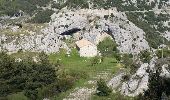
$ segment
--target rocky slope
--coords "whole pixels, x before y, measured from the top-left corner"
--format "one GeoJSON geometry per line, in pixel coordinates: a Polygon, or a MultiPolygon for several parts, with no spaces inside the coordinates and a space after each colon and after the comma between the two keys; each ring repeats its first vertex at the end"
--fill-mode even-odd
{"type": "Polygon", "coordinates": [[[56,13],[51,16],[52,19],[47,28],[43,29],[42,34],[37,34],[37,33],[26,36],[27,35],[20,35],[19,37],[15,36],[6,36],[4,33],[1,37],[1,41],[3,41],[3,43],[1,43],[1,48],[2,50],[6,50],[10,52],[16,52],[21,49],[24,51],[33,51],[31,52],[41,51],[48,52],[46,53],[58,52],[60,47],[62,48],[64,44],[59,37],[63,37],[63,36],[59,34],[67,33],[72,34],[74,34],[74,30],[78,30],[79,31],[77,35],[75,33],[75,37],[79,37],[76,39],[85,38],[89,40],[95,44],[97,44],[97,41],[106,33],[113,37],[118,45],[120,52],[125,53],[138,53],[143,50],[149,49],[150,48],[146,40],[145,39],[145,32],[141,29],[137,27],[131,22],[127,19],[126,14],[122,12],[119,12],[115,9],[104,10],[104,9],[99,10],[95,9],[94,10],[84,9],[77,10],[73,11],[69,10],[66,9],[56,14],[56,13]],[[73,33],[70,32],[72,29],[73,33]]]}
{"type": "MultiPolygon", "coordinates": [[[[71,36],[76,41],[80,39],[84,38],[90,41],[96,45],[106,37],[111,37],[117,43],[117,47],[120,52],[123,53],[139,54],[142,51],[146,50],[153,51],[158,48],[161,44],[168,46],[170,42],[170,26],[169,1],[167,0],[114,0],[114,2],[111,0],[80,0],[76,2],[74,0],[70,1],[66,0],[62,1],[58,0],[54,0],[54,4],[48,5],[43,9],[49,9],[57,3],[57,7],[52,8],[55,13],[51,15],[51,20],[46,27],[33,29],[29,29],[19,28],[18,26],[7,24],[0,23],[0,51],[6,51],[11,54],[12,53],[21,52],[19,51],[40,52],[52,53],[59,52],[60,48],[66,49],[69,53],[70,49],[69,46],[64,41],[64,37],[71,36]]],[[[132,96],[136,96],[148,89],[149,79],[150,72],[147,71],[155,72],[156,67],[158,60],[154,58],[148,63],[140,63],[139,67],[136,72],[127,79],[123,79],[128,74],[125,72],[120,73],[114,77],[108,84],[110,86],[115,90],[120,92],[125,95],[132,96]]],[[[170,73],[168,69],[167,70],[168,64],[163,61],[163,65],[159,66],[163,72],[159,75],[161,76],[170,77],[170,73]]],[[[8,18],[12,22],[19,19],[15,17],[11,17],[1,17],[0,22],[3,22],[5,20],[9,21],[8,18]]],[[[25,19],[17,22],[24,23],[25,19]]]]}
{"type": "Polygon", "coordinates": [[[121,12],[119,12],[115,9],[104,10],[104,9],[99,10],[95,9],[96,10],[83,9],[82,9],[74,11],[68,10],[60,12],[57,14],[53,14],[52,16],[52,20],[49,27],[54,29],[53,32],[57,34],[61,34],[65,32],[69,32],[69,30],[80,29],[79,34],[80,39],[82,37],[87,39],[96,44],[96,41],[100,38],[102,34],[106,33],[112,36],[115,40],[118,45],[120,52],[127,53],[138,53],[143,50],[149,49],[149,46],[146,40],[145,39],[145,32],[141,29],[135,26],[132,22],[128,21],[128,20],[125,13],[121,12]]]}
{"type": "MultiPolygon", "coordinates": [[[[43,51],[48,53],[57,52],[59,51],[59,48],[67,48],[65,43],[60,39],[62,38],[61,34],[74,34],[74,38],[78,39],[85,38],[97,45],[100,39],[105,37],[105,34],[109,34],[115,40],[118,45],[118,49],[123,53],[131,53],[135,54],[140,52],[144,50],[151,49],[152,47],[156,48],[163,44],[163,36],[166,40],[169,40],[169,27],[168,23],[169,19],[163,20],[158,21],[156,24],[152,22],[147,18],[142,16],[147,16],[146,12],[147,13],[154,12],[154,16],[160,16],[159,13],[169,16],[167,12],[168,10],[168,1],[163,2],[162,0],[156,2],[152,0],[146,1],[144,0],[140,2],[136,0],[129,1],[125,0],[123,1],[119,1],[115,0],[114,2],[108,1],[110,0],[104,1],[101,5],[101,2],[97,2],[92,0],[90,1],[83,1],[75,2],[79,5],[77,9],[74,9],[74,5],[74,1],[68,3],[68,1],[60,2],[62,1],[58,0],[53,2],[53,5],[58,4],[63,7],[66,5],[68,6],[60,10],[55,9],[56,13],[51,16],[51,20],[48,27],[43,29],[45,31],[29,35],[25,35],[21,34],[20,36],[8,36],[2,33],[1,36],[1,50],[5,50],[9,52],[16,52],[19,50],[36,52],[39,51],[43,51]],[[146,29],[143,25],[142,27],[143,23],[147,23],[148,27],[151,27],[156,38],[151,34],[153,33],[148,33],[150,28],[146,29]],[[82,9],[87,2],[89,7],[91,4],[91,9],[82,9]],[[134,18],[129,17],[128,13],[133,13],[138,15],[134,18]],[[140,7],[141,2],[145,9],[140,7]],[[107,10],[103,9],[107,4],[107,10]],[[142,23],[136,24],[137,20],[142,23]],[[123,7],[120,10],[120,5],[123,7]]],[[[1,26],[2,30],[6,30],[1,26]]],[[[51,6],[48,6],[48,10],[51,6]]],[[[167,41],[166,44],[167,46],[167,41]]]]}
{"type": "Polygon", "coordinates": [[[65,43],[61,41],[61,37],[57,34],[49,33],[45,33],[45,32],[42,28],[38,33],[34,30],[24,30],[13,27],[14,28],[9,29],[7,32],[10,32],[12,34],[5,34],[6,32],[2,31],[1,31],[2,33],[0,37],[0,49],[1,51],[5,51],[11,54],[12,53],[16,53],[20,51],[27,52],[25,51],[34,52],[43,52],[41,51],[48,53],[58,52],[60,48],[65,48],[67,50],[69,49],[65,43]],[[21,33],[19,34],[14,34],[16,33],[21,33]]]}
{"type": "Polygon", "coordinates": [[[128,79],[126,78],[125,80],[125,75],[126,77],[127,73],[123,72],[120,73],[113,78],[108,82],[108,86],[112,87],[113,90],[116,90],[121,92],[122,94],[135,97],[136,96],[140,95],[138,94],[143,94],[148,88],[149,82],[149,78],[151,73],[155,73],[157,69],[160,69],[161,71],[160,76],[162,77],[166,77],[166,78],[170,77],[169,65],[168,61],[170,60],[166,59],[160,59],[154,58],[149,62],[151,63],[145,63],[141,64],[137,71],[131,76],[130,75],[128,79]]]}

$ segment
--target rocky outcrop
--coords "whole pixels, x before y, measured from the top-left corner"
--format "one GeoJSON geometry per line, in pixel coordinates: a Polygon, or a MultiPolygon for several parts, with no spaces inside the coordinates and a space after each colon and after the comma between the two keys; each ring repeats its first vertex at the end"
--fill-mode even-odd
{"type": "Polygon", "coordinates": [[[148,88],[147,84],[148,86],[149,73],[146,72],[146,69],[147,71],[149,65],[147,64],[142,64],[141,66],[134,75],[133,74],[129,80],[122,83],[122,87],[119,89],[121,89],[121,93],[129,96],[134,96],[139,95],[139,94],[144,92],[144,91],[148,89],[148,88]]]}
{"type": "Polygon", "coordinates": [[[169,64],[164,60],[162,60],[161,64],[159,64],[160,62],[161,61],[156,59],[158,58],[153,58],[148,65],[148,63],[146,63],[142,64],[136,72],[136,73],[131,76],[128,77],[131,77],[127,80],[124,79],[124,76],[128,74],[124,73],[121,73],[112,78],[108,83],[108,87],[109,86],[115,91],[119,91],[123,94],[129,96],[133,96],[133,97],[143,93],[148,89],[149,80],[149,76],[151,73],[155,73],[156,72],[156,68],[160,66],[161,70],[160,76],[165,77],[170,77],[169,64]]]}
{"type": "Polygon", "coordinates": [[[1,50],[6,51],[9,53],[15,53],[19,51],[23,51],[26,52],[24,51],[35,52],[42,52],[51,53],[58,52],[60,48],[65,48],[67,50],[69,49],[65,43],[61,41],[59,36],[56,34],[48,33],[50,34],[35,34],[25,35],[21,34],[18,36],[13,36],[1,35],[0,38],[1,50]]]}
{"type": "Polygon", "coordinates": [[[84,38],[88,40],[97,45],[104,37],[108,37],[109,34],[116,42],[121,53],[139,53],[139,52],[150,48],[147,41],[145,39],[145,32],[141,29],[135,26],[132,22],[128,21],[128,20],[125,13],[121,12],[119,12],[114,8],[108,10],[100,9],[89,9],[69,10],[65,8],[60,11],[61,12],[55,13],[51,16],[51,22],[50,22],[48,27],[44,29],[43,30],[42,34],[40,34],[33,32],[34,33],[30,35],[16,36],[8,36],[2,35],[0,40],[4,43],[1,43],[1,50],[7,50],[7,51],[12,53],[22,49],[24,51],[31,51],[35,52],[39,51],[43,51],[48,53],[57,52],[59,51],[59,48],[66,48],[68,49],[65,43],[61,41],[61,34],[66,33],[71,35],[74,34],[73,36],[78,40],[84,38]],[[75,29],[79,31],[77,36],[75,33],[75,29]]]}
{"type": "Polygon", "coordinates": [[[64,10],[56,14],[53,14],[52,16],[52,20],[49,25],[49,28],[54,30],[49,30],[52,32],[57,34],[61,34],[72,29],[79,29],[81,30],[79,36],[81,39],[82,37],[92,42],[95,44],[104,33],[107,33],[113,37],[118,45],[118,49],[123,53],[138,53],[143,50],[149,49],[149,46],[146,40],[145,39],[145,32],[141,29],[135,26],[132,22],[128,21],[128,20],[125,13],[119,12],[114,8],[114,9],[105,10],[103,9],[100,10],[96,9],[92,10],[88,9],[82,9],[74,11],[72,10],[64,10]]]}

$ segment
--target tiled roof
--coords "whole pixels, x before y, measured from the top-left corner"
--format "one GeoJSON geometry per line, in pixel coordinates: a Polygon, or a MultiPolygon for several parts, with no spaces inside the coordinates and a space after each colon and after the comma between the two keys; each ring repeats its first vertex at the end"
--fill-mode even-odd
{"type": "Polygon", "coordinates": [[[85,39],[82,39],[78,41],[77,40],[76,44],[79,48],[89,45],[95,45],[89,41],[85,39]]]}

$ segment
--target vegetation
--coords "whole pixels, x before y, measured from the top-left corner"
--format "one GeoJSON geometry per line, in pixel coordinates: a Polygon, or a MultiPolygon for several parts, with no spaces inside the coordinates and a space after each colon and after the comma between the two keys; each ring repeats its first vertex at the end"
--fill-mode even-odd
{"type": "Polygon", "coordinates": [[[51,16],[54,12],[51,10],[45,10],[43,11],[44,10],[40,11],[32,18],[30,22],[35,23],[46,23],[50,22],[51,16]]]}
{"type": "Polygon", "coordinates": [[[134,56],[136,55],[127,54],[123,54],[121,58],[122,58],[121,61],[124,66],[124,68],[127,68],[131,74],[135,73],[136,71],[139,67],[138,62],[137,64],[137,59],[134,59],[134,56]]]}
{"type": "Polygon", "coordinates": [[[21,10],[26,13],[31,14],[37,10],[37,7],[35,6],[45,6],[52,0],[1,0],[0,3],[0,15],[3,15],[1,14],[12,16],[16,14],[21,10]]]}
{"type": "Polygon", "coordinates": [[[38,99],[42,99],[42,98],[51,96],[53,94],[57,94],[63,91],[65,91],[73,86],[74,80],[75,79],[72,75],[72,78],[71,75],[67,75],[59,74],[58,70],[57,72],[58,67],[56,65],[49,63],[48,56],[43,53],[39,54],[40,62],[36,63],[29,57],[28,58],[23,60],[20,62],[16,62],[15,59],[8,55],[4,53],[0,53],[0,85],[1,83],[0,90],[0,98],[2,99],[7,97],[10,98],[14,97],[17,98],[24,98],[24,99],[28,98],[33,100],[38,99]]]}
{"type": "Polygon", "coordinates": [[[149,63],[152,57],[151,58],[151,53],[147,50],[140,52],[139,57],[140,55],[140,60],[144,63],[149,63]]]}
{"type": "Polygon", "coordinates": [[[158,67],[157,71],[156,69],[156,73],[150,73],[149,82],[149,87],[148,85],[149,89],[145,92],[144,96],[140,95],[138,98],[140,99],[138,100],[145,100],[143,99],[150,100],[159,100],[163,99],[167,100],[170,98],[168,98],[170,95],[170,90],[169,92],[170,88],[170,80],[169,78],[160,76],[161,70],[159,68],[162,66],[157,65],[156,67],[158,67]]]}
{"type": "Polygon", "coordinates": [[[160,33],[167,31],[165,30],[170,30],[170,29],[162,25],[163,22],[167,20],[169,20],[169,16],[167,15],[165,15],[161,14],[156,17],[157,16],[153,13],[155,12],[148,12],[144,14],[145,13],[136,12],[138,13],[128,12],[130,13],[126,13],[128,17],[129,20],[135,24],[135,25],[144,30],[146,36],[146,40],[147,40],[150,46],[156,49],[157,49],[159,45],[163,44],[164,41],[164,44],[168,44],[168,42],[165,38],[160,35],[160,33]],[[157,28],[155,27],[153,26],[157,26],[157,28]]]}
{"type": "Polygon", "coordinates": [[[105,0],[107,1],[101,0],[70,0],[65,2],[62,0],[58,0],[58,2],[57,3],[51,0],[16,0],[1,0],[0,3],[0,15],[2,15],[3,14],[12,16],[17,13],[21,10],[26,13],[31,14],[32,14],[38,10],[37,6],[45,6],[49,4],[50,3],[52,3],[52,7],[55,8],[60,9],[66,6],[69,8],[89,8],[89,4],[93,4],[92,8],[101,8],[108,9],[112,7],[118,7],[116,8],[120,11],[128,11],[145,10],[150,10],[156,6],[156,4],[160,7],[158,8],[162,8],[162,7],[167,0],[160,0],[160,2],[154,1],[153,1],[150,3],[148,3],[148,0],[137,0],[137,2],[135,5],[132,1],[126,0],[105,0]],[[125,4],[127,5],[124,5],[125,4]]]}
{"type": "Polygon", "coordinates": [[[112,91],[107,85],[105,81],[101,79],[97,82],[97,95],[100,96],[106,96],[110,95],[110,94],[112,91]]]}
{"type": "MultiPolygon", "coordinates": [[[[16,55],[8,55],[5,53],[0,53],[0,99],[19,100],[37,100],[45,98],[50,98],[59,100],[69,94],[67,94],[69,90],[76,86],[81,86],[86,81],[92,79],[93,76],[97,75],[97,73],[106,69],[110,69],[109,72],[113,73],[118,69],[116,61],[122,61],[125,67],[129,69],[131,73],[134,73],[138,67],[135,60],[133,59],[132,55],[128,54],[120,55],[117,49],[116,42],[107,37],[106,39],[98,44],[98,49],[103,57],[96,57],[87,59],[79,56],[76,50],[72,50],[71,54],[67,55],[65,51],[63,50],[59,53],[47,55],[43,53],[38,54],[39,62],[34,62],[30,56],[26,57],[20,57],[24,60],[18,62],[12,57],[16,55]]],[[[140,13],[128,12],[127,15],[129,20],[145,31],[146,35],[146,39],[151,47],[156,48],[165,40],[165,44],[168,44],[168,41],[159,34],[168,30],[170,31],[169,27],[163,26],[163,22],[169,20],[170,16],[165,14],[160,14],[156,16],[153,12],[140,13]]],[[[32,23],[46,23],[50,21],[50,17],[54,11],[50,10],[43,10],[36,7],[39,6],[45,6],[49,4],[53,0],[0,0],[0,15],[5,15],[12,16],[16,15],[22,11],[30,15],[36,15],[29,21],[32,23]]],[[[155,7],[156,2],[152,2],[150,6],[146,0],[137,0],[137,5],[135,6],[131,1],[127,0],[90,0],[94,4],[92,8],[102,8],[107,9],[111,7],[116,7],[120,11],[128,11],[145,10],[149,10],[155,7]],[[127,6],[123,4],[128,2],[127,6]]],[[[163,96],[166,97],[170,95],[169,90],[170,90],[169,86],[170,84],[169,79],[166,79],[159,76],[160,72],[156,70],[156,73],[151,73],[149,81],[149,90],[145,92],[145,95],[140,97],[140,98],[148,100],[154,100],[152,99],[160,100],[163,96]]],[[[101,79],[97,83],[97,87],[98,93],[92,97],[92,100],[106,100],[108,99],[115,100],[119,99],[124,100],[131,100],[127,96],[127,98],[119,94],[113,94],[107,85],[105,81],[101,79]]],[[[88,0],[68,0],[64,3],[54,3],[53,1],[52,7],[60,9],[66,6],[69,8],[89,8],[89,4],[88,0]]],[[[144,51],[139,54],[140,59],[145,63],[149,62],[151,58],[151,54],[147,51],[144,51]]],[[[170,51],[166,49],[156,51],[157,56],[160,58],[162,57],[162,51],[164,52],[163,57],[170,57],[170,51]]],[[[163,7],[163,2],[168,0],[160,0],[159,8],[163,7]]],[[[108,19],[110,15],[105,15],[103,18],[108,19]]],[[[124,80],[129,79],[129,76],[124,76],[124,80]]],[[[18,54],[21,53],[23,54],[23,52],[18,52],[18,54]]],[[[9,31],[6,32],[9,33],[9,31]]]]}
{"type": "MultiPolygon", "coordinates": [[[[164,1],[165,0],[160,0],[160,2],[154,1],[153,1],[150,3],[148,3],[148,0],[137,0],[137,2],[135,5],[132,1],[128,0],[105,0],[107,1],[101,0],[74,0],[68,1],[64,3],[63,1],[62,3],[62,0],[57,1],[61,4],[57,4],[56,8],[61,8],[67,5],[70,8],[89,8],[89,4],[93,4],[92,8],[101,8],[108,9],[112,7],[118,7],[116,8],[120,11],[129,11],[144,10],[150,10],[155,7],[156,7],[156,4],[158,4],[159,8],[162,8],[164,3],[164,1]],[[125,4],[127,5],[124,5],[125,4]]],[[[167,0],[165,1],[166,3],[167,1],[167,0]]]]}
{"type": "MultiPolygon", "coordinates": [[[[102,57],[97,57],[99,62],[101,61],[98,59],[103,59],[103,61],[102,62],[91,66],[92,60],[96,58],[86,58],[80,57],[77,51],[78,50],[73,49],[69,56],[67,55],[65,50],[60,50],[61,52],[48,55],[47,57],[41,57],[44,58],[48,58],[50,64],[52,64],[56,69],[56,74],[57,76],[56,81],[50,84],[37,89],[36,88],[37,94],[37,98],[39,99],[46,98],[50,97],[50,99],[62,100],[65,97],[70,94],[70,92],[74,90],[74,88],[84,86],[87,81],[92,80],[93,80],[93,77],[97,75],[99,72],[104,71],[107,69],[111,69],[110,70],[106,70],[110,73],[114,73],[122,66],[118,66],[116,62],[117,62],[115,58],[113,57],[108,57],[100,58],[102,57]]],[[[39,54],[35,53],[23,52],[19,52],[15,54],[13,54],[9,57],[21,58],[25,59],[31,56],[32,57],[36,56],[39,57],[39,54]]],[[[11,98],[13,97],[20,98],[20,96],[24,98],[23,95],[26,92],[22,91],[20,93],[16,92],[16,94],[11,94],[7,96],[11,98]]],[[[109,80],[112,76],[112,74],[111,74],[108,76],[109,80]]],[[[87,87],[92,87],[89,85],[87,85],[87,87]]]]}
{"type": "Polygon", "coordinates": [[[106,38],[104,41],[100,42],[98,46],[97,45],[98,49],[104,58],[105,57],[116,57],[117,60],[120,60],[120,56],[119,51],[118,51],[116,42],[109,38],[106,38]]]}

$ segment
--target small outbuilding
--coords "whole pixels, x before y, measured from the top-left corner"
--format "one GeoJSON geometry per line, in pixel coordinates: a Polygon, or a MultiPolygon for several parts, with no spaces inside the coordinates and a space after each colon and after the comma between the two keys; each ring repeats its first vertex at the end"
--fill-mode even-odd
{"type": "Polygon", "coordinates": [[[97,50],[97,46],[92,43],[89,41],[85,39],[82,39],[76,42],[77,49],[79,50],[80,57],[81,56],[82,57],[93,57],[97,56],[98,51],[97,50]]]}

